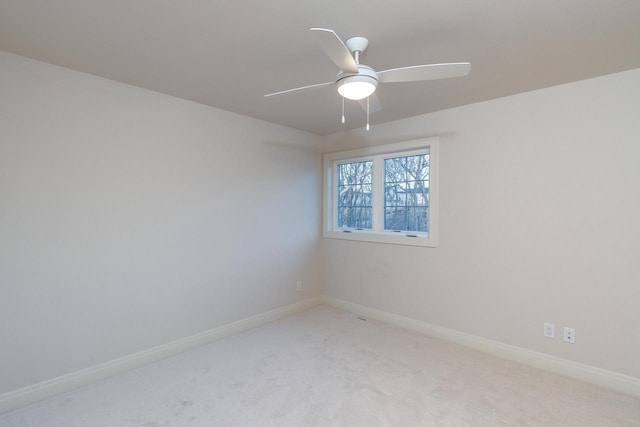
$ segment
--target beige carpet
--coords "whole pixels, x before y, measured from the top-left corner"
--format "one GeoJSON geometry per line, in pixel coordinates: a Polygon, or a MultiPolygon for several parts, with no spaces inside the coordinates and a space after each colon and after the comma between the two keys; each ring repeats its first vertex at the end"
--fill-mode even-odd
{"type": "Polygon", "coordinates": [[[321,306],[83,388],[73,392],[0,416],[0,426],[147,426],[581,426],[640,426],[640,400],[601,388],[564,378],[373,321],[362,321],[346,313],[321,306]]]}

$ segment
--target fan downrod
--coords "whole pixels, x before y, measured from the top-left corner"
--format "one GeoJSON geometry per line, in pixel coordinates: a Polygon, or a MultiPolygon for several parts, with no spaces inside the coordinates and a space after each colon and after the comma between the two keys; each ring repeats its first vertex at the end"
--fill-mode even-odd
{"type": "Polygon", "coordinates": [[[369,42],[367,38],[359,36],[355,36],[350,38],[345,41],[345,44],[356,60],[356,63],[359,63],[359,56],[367,49],[369,42]]]}

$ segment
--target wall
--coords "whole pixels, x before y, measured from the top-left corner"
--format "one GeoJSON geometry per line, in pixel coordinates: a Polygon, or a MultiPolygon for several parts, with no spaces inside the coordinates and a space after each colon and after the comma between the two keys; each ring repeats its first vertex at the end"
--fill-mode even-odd
{"type": "Polygon", "coordinates": [[[162,344],[320,294],[319,250],[320,220],[320,158],[316,136],[171,97],[0,52],[0,272],[0,394],[162,344]],[[295,280],[304,280],[304,292],[295,293],[295,280]]]}
{"type": "Polygon", "coordinates": [[[440,224],[438,249],[323,239],[325,285],[327,295],[403,316],[640,378],[640,219],[640,69],[545,89],[375,126],[370,130],[333,134],[324,140],[327,152],[435,135],[440,135],[440,224]],[[563,343],[560,336],[563,325],[576,328],[576,344],[563,343]],[[556,340],[542,337],[543,322],[556,323],[556,340]]]}

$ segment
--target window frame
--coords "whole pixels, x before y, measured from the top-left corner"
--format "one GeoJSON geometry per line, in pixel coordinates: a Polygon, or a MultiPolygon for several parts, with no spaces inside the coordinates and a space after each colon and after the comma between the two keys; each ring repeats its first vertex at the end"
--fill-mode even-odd
{"type": "Polygon", "coordinates": [[[323,154],[323,237],[335,239],[428,247],[438,247],[439,193],[439,137],[429,137],[403,142],[374,146],[359,149],[323,154]],[[375,159],[383,158],[380,162],[384,163],[384,158],[409,156],[413,154],[417,154],[429,150],[429,198],[428,233],[384,231],[384,170],[375,173],[375,159]],[[373,213],[373,230],[343,229],[337,227],[337,165],[341,163],[365,161],[363,160],[374,160],[374,175],[372,181],[373,213]]]}

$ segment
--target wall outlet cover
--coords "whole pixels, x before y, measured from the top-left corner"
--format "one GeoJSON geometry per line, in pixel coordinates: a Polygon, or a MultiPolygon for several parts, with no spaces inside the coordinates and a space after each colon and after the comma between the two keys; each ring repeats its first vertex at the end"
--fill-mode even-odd
{"type": "Polygon", "coordinates": [[[573,328],[568,327],[564,327],[564,341],[570,343],[575,343],[575,329],[573,328]]]}
{"type": "Polygon", "coordinates": [[[552,338],[554,338],[555,334],[555,325],[551,323],[544,323],[544,329],[543,333],[545,337],[552,338]]]}

